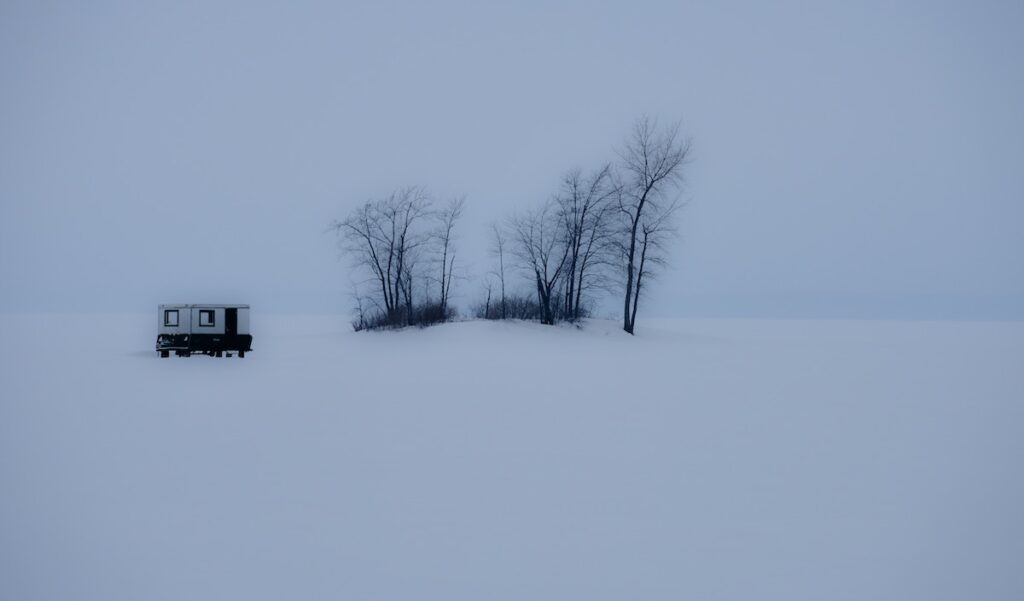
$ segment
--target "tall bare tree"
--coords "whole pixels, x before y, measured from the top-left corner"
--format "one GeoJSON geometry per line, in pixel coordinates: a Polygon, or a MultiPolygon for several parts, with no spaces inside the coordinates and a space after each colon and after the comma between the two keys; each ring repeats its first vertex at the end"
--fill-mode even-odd
{"type": "Polygon", "coordinates": [[[673,200],[662,206],[658,206],[656,210],[651,210],[641,223],[637,243],[639,254],[639,260],[636,266],[636,275],[634,285],[635,292],[629,317],[629,327],[626,331],[632,334],[635,323],[639,298],[643,287],[650,278],[654,268],[662,266],[666,263],[667,249],[666,244],[675,232],[673,217],[680,205],[677,200],[673,200]]]}
{"type": "Polygon", "coordinates": [[[643,117],[635,123],[632,134],[620,154],[622,177],[618,205],[625,222],[621,236],[620,246],[624,260],[625,277],[623,329],[630,334],[634,333],[637,308],[645,274],[652,266],[663,262],[664,239],[671,230],[671,219],[679,204],[675,196],[683,179],[683,169],[690,152],[690,141],[681,136],[679,124],[663,128],[647,117],[643,117]]]}
{"type": "Polygon", "coordinates": [[[510,219],[510,228],[514,238],[513,253],[520,263],[520,267],[526,271],[534,281],[541,313],[541,323],[554,325],[556,318],[553,302],[557,286],[564,272],[568,257],[569,247],[565,242],[561,225],[554,202],[546,202],[541,209],[518,215],[510,219]]]}
{"type": "Polygon", "coordinates": [[[344,251],[351,257],[354,266],[365,271],[378,292],[373,302],[382,307],[388,322],[393,325],[412,321],[413,293],[419,254],[430,238],[420,223],[431,213],[432,201],[421,187],[410,187],[397,190],[386,198],[369,200],[343,220],[333,222],[332,227],[342,238],[344,251]]]}
{"type": "Polygon", "coordinates": [[[487,273],[484,277],[483,288],[486,293],[482,314],[477,315],[486,319],[494,319],[494,314],[491,310],[492,298],[496,283],[496,277],[494,273],[487,273]]]}
{"type": "Polygon", "coordinates": [[[501,308],[501,319],[507,319],[505,263],[506,234],[498,224],[492,224],[493,244],[492,251],[498,260],[498,265],[497,274],[500,286],[501,308]]]}
{"type": "Polygon", "coordinates": [[[439,300],[442,316],[447,315],[451,287],[454,276],[455,257],[454,238],[454,228],[457,221],[462,215],[465,203],[465,198],[458,198],[451,201],[437,213],[440,224],[436,235],[440,249],[440,276],[438,280],[440,291],[439,300]]]}
{"type": "Polygon", "coordinates": [[[610,238],[612,232],[610,214],[613,207],[611,200],[616,197],[617,189],[611,175],[611,165],[606,165],[586,176],[578,169],[569,172],[563,177],[561,190],[556,198],[562,223],[564,239],[568,254],[565,274],[563,307],[564,315],[571,320],[579,319],[582,314],[584,295],[598,278],[600,268],[606,264],[610,238]]]}

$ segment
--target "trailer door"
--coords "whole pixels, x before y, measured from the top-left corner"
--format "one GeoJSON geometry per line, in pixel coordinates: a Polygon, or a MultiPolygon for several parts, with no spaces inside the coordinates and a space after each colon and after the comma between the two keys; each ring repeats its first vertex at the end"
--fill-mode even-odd
{"type": "Polygon", "coordinates": [[[233,336],[237,334],[237,322],[238,308],[225,308],[225,336],[233,336]]]}

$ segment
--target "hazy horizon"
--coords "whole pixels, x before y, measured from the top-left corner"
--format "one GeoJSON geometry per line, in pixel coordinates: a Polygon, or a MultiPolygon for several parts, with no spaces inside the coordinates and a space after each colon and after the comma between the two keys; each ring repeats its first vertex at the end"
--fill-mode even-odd
{"type": "MultiPolygon", "coordinates": [[[[1024,319],[1024,5],[1017,3],[734,3],[530,3],[486,7],[470,2],[344,4],[301,3],[272,8],[230,3],[142,7],[126,3],[57,4],[5,1],[0,12],[0,311],[151,311],[159,302],[245,302],[268,312],[348,312],[348,269],[327,226],[359,203],[405,185],[423,185],[439,198],[466,195],[466,215],[459,228],[460,257],[477,276],[490,268],[485,226],[511,211],[536,205],[555,192],[562,172],[609,162],[639,115],[680,122],[693,141],[676,257],[641,306],[641,317],[755,317],[957,319],[1024,319]]],[[[455,292],[460,307],[481,295],[479,280],[469,280],[455,292]]]]}

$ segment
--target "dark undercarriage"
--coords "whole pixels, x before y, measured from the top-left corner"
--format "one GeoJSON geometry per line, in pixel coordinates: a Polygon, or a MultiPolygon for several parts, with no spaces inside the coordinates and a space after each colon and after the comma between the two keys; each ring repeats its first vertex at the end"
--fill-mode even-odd
{"type": "Polygon", "coordinates": [[[194,353],[220,357],[225,353],[230,357],[232,352],[237,352],[239,357],[244,357],[245,353],[251,351],[252,336],[247,334],[243,335],[233,334],[160,334],[157,340],[156,349],[162,357],[168,357],[172,351],[178,356],[189,356],[194,353]]]}

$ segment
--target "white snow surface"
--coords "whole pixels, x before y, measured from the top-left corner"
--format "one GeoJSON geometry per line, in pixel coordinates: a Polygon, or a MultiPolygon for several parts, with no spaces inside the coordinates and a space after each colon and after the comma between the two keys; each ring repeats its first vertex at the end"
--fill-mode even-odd
{"type": "Polygon", "coordinates": [[[263,316],[253,310],[254,351],[245,358],[157,358],[155,315],[2,315],[0,326],[0,600],[261,600],[265,599],[466,600],[616,599],[869,600],[1024,599],[1024,323],[820,321],[645,321],[633,338],[610,322],[592,321],[582,329],[519,323],[466,322],[399,332],[352,333],[343,317],[263,316]]]}

